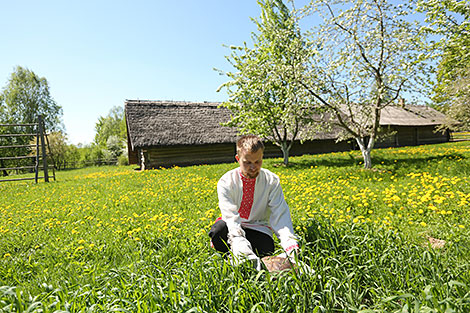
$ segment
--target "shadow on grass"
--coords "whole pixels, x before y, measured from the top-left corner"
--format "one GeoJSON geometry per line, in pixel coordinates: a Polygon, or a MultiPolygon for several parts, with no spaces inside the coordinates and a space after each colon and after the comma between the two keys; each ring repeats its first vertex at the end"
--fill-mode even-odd
{"type": "MultiPolygon", "coordinates": [[[[451,159],[457,159],[468,160],[469,157],[459,153],[449,153],[445,157],[439,156],[406,157],[402,156],[393,158],[386,158],[382,156],[372,156],[372,163],[373,169],[379,165],[387,168],[388,169],[402,170],[426,167],[430,163],[436,163],[443,160],[444,158],[451,159]]],[[[287,169],[300,170],[311,168],[316,166],[321,167],[333,167],[338,168],[357,167],[362,165],[363,161],[362,157],[351,153],[346,156],[337,157],[339,156],[331,157],[325,156],[320,158],[290,161],[287,169]]],[[[276,162],[271,162],[269,165],[276,166],[276,162]]],[[[284,167],[284,165],[279,165],[278,163],[277,167],[284,167]]],[[[314,155],[309,155],[310,157],[314,157],[314,155]]]]}

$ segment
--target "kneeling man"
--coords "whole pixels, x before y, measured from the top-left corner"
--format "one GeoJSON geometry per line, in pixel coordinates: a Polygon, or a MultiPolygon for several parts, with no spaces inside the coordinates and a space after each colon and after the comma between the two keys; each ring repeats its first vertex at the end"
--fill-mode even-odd
{"type": "Polygon", "coordinates": [[[261,167],[263,159],[264,145],[260,138],[252,135],[240,137],[237,143],[237,152],[236,159],[240,166],[224,174],[219,181],[217,187],[219,205],[222,217],[217,220],[209,232],[212,244],[217,251],[228,252],[230,247],[233,256],[240,260],[247,258],[259,262],[259,258],[265,256],[274,254],[273,231],[279,239],[280,243],[286,254],[290,255],[299,248],[294,231],[289,209],[284,197],[278,176],[270,171],[261,167]]]}

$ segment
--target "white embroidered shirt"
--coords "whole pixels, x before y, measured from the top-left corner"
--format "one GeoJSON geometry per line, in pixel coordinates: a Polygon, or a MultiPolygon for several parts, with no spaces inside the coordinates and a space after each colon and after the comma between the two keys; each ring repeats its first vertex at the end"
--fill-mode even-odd
{"type": "Polygon", "coordinates": [[[228,243],[231,245],[232,251],[235,255],[242,254],[253,254],[249,241],[245,239],[245,234],[241,226],[262,232],[272,237],[273,231],[279,239],[282,247],[287,253],[298,248],[297,240],[294,232],[289,209],[284,197],[278,176],[267,169],[261,168],[259,175],[254,179],[249,179],[242,176],[240,168],[236,168],[223,175],[219,181],[217,187],[218,196],[222,219],[226,222],[228,229],[228,243]]]}

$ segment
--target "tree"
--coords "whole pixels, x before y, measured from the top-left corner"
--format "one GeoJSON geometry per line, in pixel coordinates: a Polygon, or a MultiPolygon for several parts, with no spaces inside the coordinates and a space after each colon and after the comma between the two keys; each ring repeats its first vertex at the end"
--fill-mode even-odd
{"type": "Polygon", "coordinates": [[[122,153],[126,146],[127,138],[127,131],[123,107],[115,106],[109,112],[107,116],[103,117],[99,117],[98,121],[95,126],[96,133],[95,138],[95,142],[91,150],[91,159],[96,165],[107,164],[117,159],[122,153]]]}
{"type": "Polygon", "coordinates": [[[67,160],[64,165],[64,168],[68,167],[69,168],[74,168],[79,166],[80,159],[81,157],[80,148],[72,144],[67,146],[66,160],[67,160]]]}
{"type": "Polygon", "coordinates": [[[119,139],[121,143],[121,147],[125,146],[125,143],[127,139],[127,133],[123,107],[115,106],[109,112],[107,116],[103,117],[99,117],[98,121],[95,126],[96,133],[94,141],[98,145],[104,148],[106,148],[108,140],[111,136],[115,136],[119,139]]]}
{"type": "Polygon", "coordinates": [[[242,134],[252,133],[268,139],[281,148],[284,159],[284,164],[288,165],[289,152],[301,129],[308,121],[312,107],[309,102],[311,98],[299,82],[305,78],[306,68],[304,62],[311,57],[312,51],[303,39],[293,5],[291,10],[280,0],[258,0],[261,10],[260,20],[253,19],[259,33],[252,33],[253,48],[249,48],[246,44],[242,47],[231,47],[232,53],[226,58],[237,71],[225,73],[231,80],[223,84],[218,90],[226,88],[230,99],[222,104],[233,112],[231,121],[226,126],[236,126],[242,134]]]}
{"type": "Polygon", "coordinates": [[[425,55],[420,53],[420,41],[417,24],[406,21],[412,8],[404,5],[393,5],[384,0],[358,0],[346,3],[338,0],[327,1],[315,0],[305,10],[306,14],[318,13],[324,19],[320,26],[311,33],[311,46],[317,49],[310,67],[310,79],[302,83],[304,87],[331,116],[330,123],[342,130],[339,139],[355,138],[363,155],[365,168],[372,168],[371,152],[379,134],[381,112],[383,108],[394,104],[404,91],[413,91],[415,86],[421,86],[425,75],[426,68],[425,55]]]}
{"type": "Polygon", "coordinates": [[[469,127],[468,120],[468,112],[466,119],[465,114],[469,110],[468,97],[468,87],[470,68],[470,5],[467,1],[451,0],[431,1],[417,0],[418,10],[426,13],[426,24],[422,29],[428,34],[435,36],[440,36],[440,40],[433,42],[427,47],[440,59],[436,71],[436,79],[433,89],[433,100],[438,108],[454,118],[458,118],[462,123],[461,127],[469,127]]]}
{"type": "MultiPolygon", "coordinates": [[[[48,131],[57,131],[63,128],[61,123],[62,109],[54,100],[50,94],[48,81],[44,77],[40,77],[30,70],[17,66],[11,75],[6,86],[2,91],[0,95],[0,123],[15,124],[32,123],[36,123],[38,119],[38,115],[43,115],[45,126],[48,131]]],[[[34,133],[36,130],[33,126],[23,127],[10,126],[1,128],[0,132],[9,133],[34,133]]],[[[26,137],[6,137],[2,139],[2,145],[27,145],[30,138],[26,137]]],[[[1,156],[8,156],[25,155],[30,152],[28,148],[6,148],[1,151],[1,156]]],[[[19,160],[14,164],[9,162],[8,166],[12,166],[31,165],[29,160],[19,160]]],[[[6,162],[0,161],[0,167],[6,166],[6,162]]],[[[7,175],[7,171],[3,171],[3,175],[7,175]]]]}
{"type": "Polygon", "coordinates": [[[109,151],[112,158],[113,159],[117,159],[123,153],[122,140],[118,137],[114,135],[113,135],[109,137],[107,141],[107,150],[109,151]]]}
{"type": "Polygon", "coordinates": [[[51,159],[55,165],[59,170],[65,168],[67,164],[68,158],[68,153],[69,149],[67,143],[66,144],[67,139],[66,135],[62,132],[58,131],[57,132],[53,132],[48,135],[49,148],[51,159]]]}
{"type": "Polygon", "coordinates": [[[449,98],[453,99],[452,103],[448,108],[447,106],[446,112],[453,121],[450,121],[449,125],[443,125],[446,127],[451,127],[455,129],[466,130],[470,130],[470,67],[465,71],[467,72],[461,74],[450,84],[446,88],[449,98]],[[455,125],[454,121],[458,121],[460,123],[455,125]]]}
{"type": "Polygon", "coordinates": [[[50,94],[49,85],[46,78],[40,77],[30,70],[17,65],[10,77],[7,85],[3,90],[0,100],[0,105],[2,114],[0,119],[4,122],[11,123],[36,123],[38,115],[43,115],[45,126],[47,130],[52,131],[63,129],[61,121],[62,111],[61,106],[57,104],[50,94]]]}

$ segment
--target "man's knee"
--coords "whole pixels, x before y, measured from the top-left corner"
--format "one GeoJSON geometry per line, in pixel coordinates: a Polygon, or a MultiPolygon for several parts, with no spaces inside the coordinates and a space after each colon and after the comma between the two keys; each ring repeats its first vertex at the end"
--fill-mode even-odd
{"type": "Polygon", "coordinates": [[[223,252],[227,252],[229,251],[227,242],[228,238],[228,229],[226,224],[224,220],[219,220],[214,223],[209,232],[209,236],[211,239],[212,244],[214,248],[218,251],[223,252]]]}

